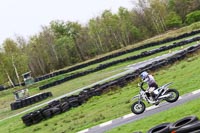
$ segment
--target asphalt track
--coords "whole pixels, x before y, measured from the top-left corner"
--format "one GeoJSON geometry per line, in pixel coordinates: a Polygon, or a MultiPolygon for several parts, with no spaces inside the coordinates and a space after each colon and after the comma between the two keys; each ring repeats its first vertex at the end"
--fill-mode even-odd
{"type": "Polygon", "coordinates": [[[170,103],[164,102],[160,104],[157,106],[154,105],[145,109],[147,110],[143,113],[139,115],[136,115],[132,113],[126,115],[118,118],[101,124],[84,130],[77,132],[80,133],[102,133],[109,130],[122,125],[136,121],[141,119],[145,117],[147,117],[160,112],[170,109],[174,107],[190,101],[195,99],[200,98],[200,89],[191,93],[186,94],[180,97],[179,97],[178,101],[174,102],[175,103],[170,103]]]}

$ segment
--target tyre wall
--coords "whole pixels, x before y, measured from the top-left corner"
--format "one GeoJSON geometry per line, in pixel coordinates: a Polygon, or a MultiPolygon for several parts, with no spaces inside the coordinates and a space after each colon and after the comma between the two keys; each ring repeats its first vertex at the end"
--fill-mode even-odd
{"type": "Polygon", "coordinates": [[[19,101],[16,101],[10,104],[11,110],[16,110],[30,105],[36,103],[45,99],[47,99],[47,98],[52,96],[52,93],[50,92],[46,92],[44,93],[40,93],[33,96],[28,97],[19,101]]]}

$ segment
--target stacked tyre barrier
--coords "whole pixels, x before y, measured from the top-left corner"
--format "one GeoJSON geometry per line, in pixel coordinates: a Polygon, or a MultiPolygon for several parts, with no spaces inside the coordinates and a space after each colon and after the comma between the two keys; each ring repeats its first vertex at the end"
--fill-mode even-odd
{"type": "Polygon", "coordinates": [[[4,91],[5,90],[10,89],[17,86],[25,86],[25,82],[20,83],[22,84],[14,84],[14,86],[1,86],[0,84],[0,91],[4,91]]]}
{"type": "Polygon", "coordinates": [[[0,91],[1,91],[5,90],[5,87],[0,85],[0,91]]]}
{"type": "Polygon", "coordinates": [[[75,66],[64,70],[62,70],[48,74],[38,77],[34,79],[34,82],[38,82],[46,79],[51,78],[55,76],[61,75],[66,73],[74,71],[88,66],[91,65],[102,62],[103,61],[116,57],[132,52],[146,48],[158,45],[162,45],[161,44],[173,41],[184,38],[195,35],[200,33],[200,30],[195,30],[197,31],[193,31],[189,33],[185,33],[176,37],[172,37],[164,39],[164,40],[153,42],[148,43],[138,47],[123,51],[118,52],[113,54],[102,57],[95,60],[89,61],[89,62],[78,65],[75,66]]]}
{"type": "Polygon", "coordinates": [[[11,110],[16,110],[30,105],[36,103],[45,99],[47,99],[47,98],[52,96],[52,93],[50,92],[43,92],[45,93],[40,93],[33,96],[28,97],[24,99],[17,101],[14,102],[10,104],[11,110]]]}
{"type": "Polygon", "coordinates": [[[179,43],[174,43],[171,45],[167,46],[163,46],[159,48],[152,50],[143,52],[137,55],[132,56],[125,58],[117,60],[103,64],[99,65],[98,67],[81,72],[68,76],[62,79],[57,80],[41,86],[38,88],[41,90],[45,89],[61,84],[65,82],[79,77],[84,76],[91,73],[96,72],[100,70],[104,69],[117,64],[120,63],[124,62],[138,59],[146,57],[157,53],[172,49],[173,48],[186,45],[187,44],[198,41],[200,40],[200,37],[196,37],[191,39],[190,39],[178,42],[179,43]]]}
{"type": "Polygon", "coordinates": [[[29,113],[25,115],[21,118],[23,122],[26,126],[30,126],[34,124],[38,123],[43,120],[45,120],[51,118],[56,115],[63,113],[69,110],[73,107],[77,107],[84,103],[84,102],[88,100],[88,98],[92,95],[87,94],[86,91],[83,91],[81,94],[77,95],[73,95],[68,97],[64,97],[58,100],[55,100],[49,103],[45,106],[44,107],[29,113]]]}
{"type": "Polygon", "coordinates": [[[3,91],[9,89],[14,87],[12,86],[0,86],[0,91],[3,91]]]}
{"type": "MultiPolygon", "coordinates": [[[[99,96],[105,92],[109,91],[109,90],[114,88],[126,86],[127,84],[131,82],[138,77],[141,72],[145,70],[148,71],[153,71],[160,68],[174,63],[183,59],[187,57],[188,54],[191,54],[199,50],[200,50],[200,44],[194,46],[192,46],[172,56],[165,59],[161,59],[160,61],[156,61],[150,64],[138,69],[132,73],[127,74],[119,78],[112,81],[109,81],[102,84],[98,84],[91,87],[83,90],[77,95],[67,96],[60,99],[56,101],[54,101],[50,103],[46,106],[45,107],[35,111],[27,114],[22,117],[22,121],[28,126],[39,122],[48,118],[50,118],[56,114],[57,114],[61,113],[66,111],[63,111],[62,110],[62,104],[65,103],[65,106],[69,105],[69,108],[73,107],[77,107],[81,105],[87,101],[90,98],[94,96],[99,96]],[[47,109],[52,110],[50,111],[45,111],[49,113],[50,114],[46,117],[47,114],[42,113],[47,109]],[[57,110],[58,112],[56,113],[53,111],[57,110]],[[55,109],[50,109],[50,108],[54,108],[55,109]]],[[[65,110],[67,111],[68,110],[70,109],[65,110]]]]}
{"type": "Polygon", "coordinates": [[[193,116],[188,116],[186,117],[185,117],[176,121],[177,122],[171,123],[163,123],[155,126],[150,129],[149,129],[147,133],[200,133],[200,122],[198,118],[199,117],[193,116]]]}

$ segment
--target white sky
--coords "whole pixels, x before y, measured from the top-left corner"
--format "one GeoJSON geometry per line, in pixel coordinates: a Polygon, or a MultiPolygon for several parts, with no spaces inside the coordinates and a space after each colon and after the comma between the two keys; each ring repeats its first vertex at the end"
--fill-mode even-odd
{"type": "Polygon", "coordinates": [[[26,38],[32,35],[36,34],[41,30],[41,26],[48,25],[52,20],[56,20],[73,21],[73,22],[77,21],[82,24],[86,24],[90,18],[99,16],[106,9],[110,10],[114,13],[116,13],[119,7],[124,7],[130,10],[133,6],[131,0],[0,0],[0,46],[6,38],[10,38],[15,39],[15,35],[20,35],[26,38]]]}

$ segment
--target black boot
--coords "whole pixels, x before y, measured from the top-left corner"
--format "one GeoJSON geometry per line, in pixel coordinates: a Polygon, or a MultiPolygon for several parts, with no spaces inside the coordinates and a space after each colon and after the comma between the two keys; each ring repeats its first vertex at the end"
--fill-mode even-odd
{"type": "Polygon", "coordinates": [[[156,101],[156,96],[152,91],[151,96],[154,101],[156,101]]]}
{"type": "Polygon", "coordinates": [[[155,100],[155,105],[158,105],[159,103],[159,101],[157,101],[157,95],[152,92],[151,95],[154,102],[155,100]]]}

